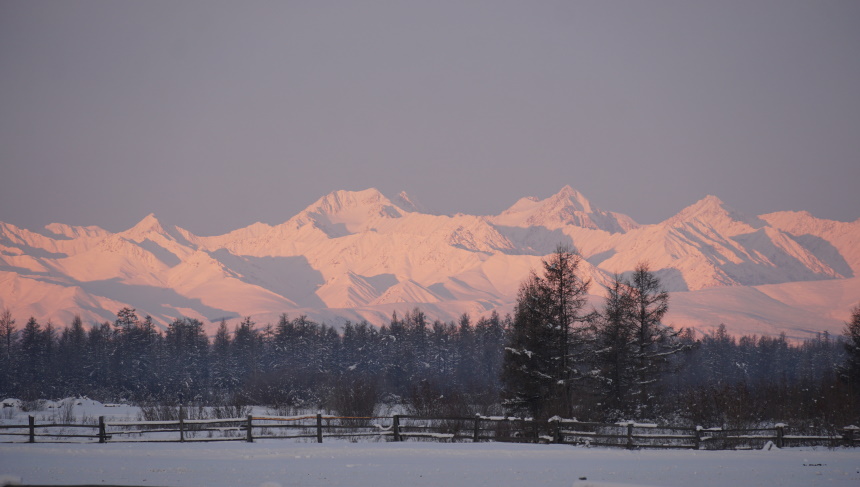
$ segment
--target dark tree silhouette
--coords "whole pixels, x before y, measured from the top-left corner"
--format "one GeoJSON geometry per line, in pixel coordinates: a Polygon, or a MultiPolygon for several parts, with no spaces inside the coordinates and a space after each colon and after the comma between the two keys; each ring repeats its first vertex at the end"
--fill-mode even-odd
{"type": "Polygon", "coordinates": [[[535,417],[546,417],[557,414],[571,417],[573,408],[573,382],[580,373],[575,353],[579,344],[580,331],[573,326],[584,319],[581,312],[585,304],[587,290],[590,282],[576,275],[581,258],[566,248],[560,246],[549,260],[543,262],[543,276],[532,273],[520,288],[510,339],[505,350],[503,373],[506,405],[513,411],[528,413],[535,417]]]}

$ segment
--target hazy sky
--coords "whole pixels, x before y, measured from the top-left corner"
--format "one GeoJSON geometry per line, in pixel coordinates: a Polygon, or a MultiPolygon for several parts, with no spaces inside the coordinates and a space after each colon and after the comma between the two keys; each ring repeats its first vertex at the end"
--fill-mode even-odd
{"type": "Polygon", "coordinates": [[[218,234],[259,221],[277,225],[331,190],[375,187],[392,196],[402,190],[438,213],[496,214],[523,196],[547,197],[569,183],[601,208],[625,213],[642,223],[656,223],[711,193],[745,214],[804,209],[824,218],[851,220],[860,217],[860,7],[858,0],[624,1],[265,1],[60,2],[0,0],[0,220],[35,230],[50,222],[102,226],[114,232],[129,227],[149,213],[202,235],[218,234]]]}

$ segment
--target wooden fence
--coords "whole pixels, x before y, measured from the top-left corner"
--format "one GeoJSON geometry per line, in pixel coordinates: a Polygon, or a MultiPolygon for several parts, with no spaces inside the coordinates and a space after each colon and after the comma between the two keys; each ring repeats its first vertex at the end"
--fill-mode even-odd
{"type": "Polygon", "coordinates": [[[0,425],[0,437],[8,437],[10,442],[61,442],[90,440],[94,442],[165,442],[254,441],[258,439],[289,439],[322,442],[324,438],[337,438],[355,441],[359,438],[388,441],[421,441],[549,443],[628,448],[737,449],[765,447],[770,442],[777,447],[822,445],[855,447],[860,445],[860,428],[852,426],[836,430],[830,435],[794,435],[786,425],[753,429],[695,428],[628,422],[614,424],[582,422],[557,418],[544,422],[520,418],[475,416],[471,417],[439,417],[433,418],[405,415],[378,417],[344,417],[318,414],[302,416],[249,416],[245,418],[162,421],[112,421],[99,416],[97,424],[77,424],[37,423],[32,415],[26,425],[0,425]]]}
{"type": "Polygon", "coordinates": [[[792,434],[787,425],[778,424],[773,427],[739,429],[666,426],[648,423],[625,422],[612,424],[580,422],[560,419],[550,420],[553,425],[553,442],[600,446],[621,447],[631,449],[637,448],[690,449],[712,449],[716,450],[762,448],[770,442],[777,448],[796,446],[849,446],[854,447],[860,445],[860,429],[854,426],[839,429],[828,435],[810,435],[792,434]]]}

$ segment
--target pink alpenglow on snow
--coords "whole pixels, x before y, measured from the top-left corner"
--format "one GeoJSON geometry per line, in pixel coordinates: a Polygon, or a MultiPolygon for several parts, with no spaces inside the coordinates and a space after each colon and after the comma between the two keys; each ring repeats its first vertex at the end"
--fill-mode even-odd
{"type": "Polygon", "coordinates": [[[87,323],[110,321],[121,307],[133,307],[162,326],[181,315],[202,320],[212,332],[218,320],[249,316],[259,323],[273,322],[283,312],[337,325],[347,319],[382,324],[395,312],[403,313],[417,306],[431,318],[454,321],[464,312],[477,317],[496,311],[502,314],[512,311],[519,283],[560,244],[574,248],[584,259],[580,269],[594,282],[590,290],[596,301],[614,274],[628,272],[645,260],[672,294],[667,324],[707,331],[724,322],[736,334],[787,334],[791,338],[805,338],[820,330],[837,334],[860,293],[860,220],[845,222],[818,219],[805,212],[780,212],[756,216],[742,215],[715,196],[707,196],[659,224],[641,225],[624,214],[597,208],[580,192],[568,186],[548,198],[523,197],[498,215],[439,215],[426,212],[404,192],[391,199],[375,189],[331,192],[277,226],[258,223],[218,236],[199,236],[151,214],[124,232],[112,233],[100,228],[51,224],[39,233],[0,222],[0,305],[22,319],[30,316],[64,326],[77,314],[87,323]]]}

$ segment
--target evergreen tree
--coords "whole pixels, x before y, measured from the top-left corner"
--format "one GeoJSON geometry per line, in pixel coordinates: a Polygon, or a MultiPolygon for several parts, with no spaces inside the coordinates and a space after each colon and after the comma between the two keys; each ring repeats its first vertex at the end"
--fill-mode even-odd
{"type": "Polygon", "coordinates": [[[533,272],[520,288],[511,334],[504,358],[503,374],[506,406],[514,411],[528,413],[536,417],[545,418],[555,414],[572,417],[573,407],[573,381],[579,377],[580,372],[575,354],[581,332],[573,326],[584,319],[581,313],[590,281],[583,279],[576,274],[581,259],[567,248],[559,247],[549,260],[543,262],[543,276],[539,276],[533,272]]]}
{"type": "Polygon", "coordinates": [[[151,317],[147,316],[141,322],[133,308],[123,308],[117,314],[111,341],[111,386],[115,385],[121,397],[139,400],[149,397],[158,389],[156,362],[157,358],[157,347],[161,337],[153,323],[151,317]]]}
{"type": "Polygon", "coordinates": [[[231,359],[236,366],[236,376],[238,380],[238,386],[244,389],[244,399],[253,402],[263,402],[259,396],[263,391],[259,390],[261,372],[259,360],[261,356],[262,341],[259,332],[255,328],[255,323],[250,317],[246,317],[235,327],[231,347],[231,359]]]}
{"type": "Polygon", "coordinates": [[[15,322],[9,309],[4,309],[0,314],[0,344],[3,348],[0,354],[0,393],[9,394],[17,387],[15,371],[16,363],[13,350],[16,340],[17,331],[15,326],[15,322]]]}
{"type": "Polygon", "coordinates": [[[703,365],[702,371],[705,375],[703,381],[719,385],[735,384],[741,380],[741,371],[737,366],[736,356],[737,352],[737,340],[729,334],[725,325],[721,323],[716,330],[706,335],[702,340],[700,352],[703,365]]]}
{"type": "Polygon", "coordinates": [[[51,321],[48,321],[41,334],[39,342],[40,350],[40,355],[39,359],[40,365],[39,371],[40,395],[44,397],[57,397],[62,393],[62,389],[59,378],[61,377],[60,373],[57,350],[57,336],[56,331],[51,321]]]}
{"type": "Polygon", "coordinates": [[[215,335],[212,346],[211,357],[212,366],[211,375],[211,383],[215,393],[219,395],[224,395],[228,391],[235,390],[239,382],[237,375],[236,368],[231,351],[231,341],[229,332],[227,326],[226,320],[221,320],[215,335]]]}
{"type": "Polygon", "coordinates": [[[410,388],[410,375],[414,368],[414,355],[410,352],[409,343],[409,333],[404,321],[397,318],[397,313],[393,311],[390,323],[380,328],[381,342],[381,364],[384,380],[383,389],[396,396],[403,397],[410,388]]]}
{"type": "Polygon", "coordinates": [[[633,319],[634,299],[632,288],[622,280],[621,276],[616,275],[612,283],[607,289],[607,296],[603,307],[596,321],[595,351],[597,388],[605,411],[611,416],[620,413],[624,415],[629,414],[634,403],[633,392],[637,390],[634,357],[634,346],[636,334],[635,324],[633,319]]]}
{"type": "Polygon", "coordinates": [[[24,400],[37,400],[41,394],[44,376],[43,334],[41,326],[34,317],[30,317],[21,333],[20,353],[21,361],[18,369],[24,400]]]}
{"type": "Polygon", "coordinates": [[[650,414],[656,402],[659,387],[663,382],[665,372],[670,365],[679,365],[677,361],[669,360],[672,355],[687,348],[678,338],[678,332],[662,323],[662,318],[668,310],[668,294],[662,287],[659,280],[648,268],[647,264],[640,263],[627,281],[617,275],[607,290],[607,298],[596,322],[596,342],[595,353],[597,377],[605,411],[611,416],[640,416],[650,414]]]}
{"type": "Polygon", "coordinates": [[[65,328],[61,334],[58,345],[58,357],[60,377],[63,385],[64,395],[79,395],[84,393],[85,386],[86,333],[80,316],[76,314],[69,327],[65,328]]]}
{"type": "Polygon", "coordinates": [[[110,368],[111,352],[113,348],[112,341],[113,335],[109,321],[98,325],[92,326],[87,335],[86,354],[86,383],[94,397],[104,400],[113,399],[109,391],[114,390],[116,386],[110,382],[111,375],[110,368]]]}
{"type": "Polygon", "coordinates": [[[9,309],[4,309],[2,313],[0,313],[0,339],[2,339],[3,352],[2,353],[7,361],[11,362],[12,354],[12,346],[15,341],[16,331],[15,322],[9,309]]]}
{"type": "Polygon", "coordinates": [[[842,378],[847,382],[854,393],[860,395],[860,304],[853,309],[850,321],[846,323],[843,333],[845,340],[844,347],[847,354],[845,361],[840,370],[842,378]]]}
{"type": "Polygon", "coordinates": [[[407,380],[410,385],[427,378],[427,375],[431,372],[427,358],[428,352],[428,326],[426,316],[420,309],[414,308],[411,313],[407,312],[404,316],[404,324],[406,340],[403,350],[404,354],[405,375],[407,380]]]}
{"type": "Polygon", "coordinates": [[[466,390],[475,390],[478,385],[480,373],[480,352],[477,341],[477,325],[473,330],[469,315],[464,313],[460,318],[456,334],[456,352],[453,359],[453,364],[455,379],[459,386],[466,390]]]}
{"type": "Polygon", "coordinates": [[[505,346],[507,342],[508,332],[512,327],[512,319],[510,315],[506,316],[504,320],[499,317],[498,313],[494,310],[489,317],[479,319],[475,326],[474,332],[476,365],[472,373],[472,381],[475,385],[472,389],[474,395],[472,399],[477,404],[481,404],[488,413],[487,408],[495,407],[498,403],[502,388],[501,375],[505,354],[505,346]]]}
{"type": "Polygon", "coordinates": [[[340,357],[341,370],[352,373],[377,376],[381,371],[381,351],[380,336],[377,328],[371,325],[367,321],[363,321],[358,324],[347,323],[344,327],[342,337],[342,343],[340,357]]]}
{"type": "Polygon", "coordinates": [[[164,339],[164,373],[161,381],[166,392],[172,395],[182,394],[183,398],[193,399],[204,394],[207,383],[209,367],[208,352],[208,339],[203,330],[203,324],[198,320],[190,318],[179,318],[169,324],[164,339]]]}
{"type": "Polygon", "coordinates": [[[633,361],[636,389],[634,393],[638,398],[638,406],[643,414],[649,414],[657,398],[659,381],[669,362],[668,357],[685,349],[677,339],[679,332],[661,322],[668,309],[669,296],[656,276],[649,269],[648,264],[640,263],[636,268],[628,283],[632,291],[633,312],[632,317],[635,329],[633,361]]]}

